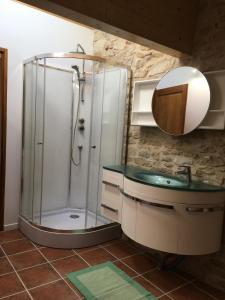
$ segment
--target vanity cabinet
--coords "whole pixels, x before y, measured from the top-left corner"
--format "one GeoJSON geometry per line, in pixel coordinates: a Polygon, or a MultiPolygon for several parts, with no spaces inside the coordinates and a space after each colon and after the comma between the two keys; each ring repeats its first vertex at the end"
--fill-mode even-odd
{"type": "Polygon", "coordinates": [[[112,172],[108,170],[103,170],[102,183],[102,192],[101,211],[102,215],[111,220],[116,222],[121,223],[122,199],[121,190],[122,188],[123,190],[123,175],[120,173],[116,172],[112,172]]]}
{"type": "MultiPolygon", "coordinates": [[[[185,255],[197,255],[213,253],[220,249],[222,233],[223,216],[224,206],[224,192],[195,192],[160,188],[136,182],[124,177],[124,193],[136,203],[132,205],[136,208],[135,232],[131,238],[145,246],[162,251],[185,255]]],[[[124,219],[128,218],[126,211],[122,213],[122,228],[129,237],[129,231],[134,231],[133,226],[129,229],[126,223],[126,230],[123,229],[124,219]]]]}
{"type": "Polygon", "coordinates": [[[103,170],[102,198],[102,211],[103,215],[112,220],[121,223],[122,231],[129,237],[140,244],[150,248],[166,252],[184,255],[200,255],[213,253],[220,250],[223,224],[224,204],[225,191],[194,191],[170,189],[151,185],[138,182],[127,177],[122,174],[106,170],[103,170]]]}

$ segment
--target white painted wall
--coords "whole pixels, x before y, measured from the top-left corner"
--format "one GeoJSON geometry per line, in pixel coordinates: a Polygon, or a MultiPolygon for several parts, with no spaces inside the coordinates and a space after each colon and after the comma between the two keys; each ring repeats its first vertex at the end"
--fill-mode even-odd
{"type": "Polygon", "coordinates": [[[93,54],[93,32],[92,30],[73,23],[31,8],[20,3],[9,0],[0,0],[0,47],[8,48],[9,52],[8,87],[8,100],[7,143],[6,178],[5,203],[5,219],[4,221],[6,230],[13,227],[9,224],[17,224],[20,195],[21,154],[21,134],[22,112],[22,91],[23,87],[22,68],[22,61],[37,54],[49,52],[61,52],[74,50],[78,42],[83,45],[87,53],[93,54]]]}

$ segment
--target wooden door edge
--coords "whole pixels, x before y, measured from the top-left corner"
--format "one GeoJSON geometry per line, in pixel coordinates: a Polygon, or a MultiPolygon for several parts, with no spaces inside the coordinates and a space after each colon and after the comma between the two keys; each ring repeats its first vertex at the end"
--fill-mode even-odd
{"type": "Polygon", "coordinates": [[[0,230],[4,230],[4,216],[5,184],[6,162],[6,140],[7,118],[7,87],[8,65],[8,50],[4,48],[0,48],[0,53],[2,54],[2,58],[3,62],[2,67],[0,71],[2,74],[3,82],[3,86],[2,93],[0,96],[0,104],[2,107],[2,115],[0,119],[2,127],[2,141],[0,141],[0,145],[2,150],[0,159],[1,163],[0,176],[0,230]]]}

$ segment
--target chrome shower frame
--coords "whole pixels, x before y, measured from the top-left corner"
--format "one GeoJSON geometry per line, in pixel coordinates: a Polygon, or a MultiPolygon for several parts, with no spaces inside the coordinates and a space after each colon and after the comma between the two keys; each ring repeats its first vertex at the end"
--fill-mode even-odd
{"type": "MultiPolygon", "coordinates": [[[[33,241],[38,244],[51,247],[60,248],[78,248],[91,246],[121,237],[122,232],[120,224],[114,222],[92,228],[79,229],[75,230],[65,230],[48,228],[37,224],[33,222],[34,219],[32,215],[32,221],[22,215],[21,205],[21,201],[20,202],[19,228],[22,232],[33,241]]],[[[46,64],[46,59],[51,58],[66,58],[84,60],[88,60],[101,63],[107,63],[105,59],[100,57],[79,53],[74,53],[56,52],[54,53],[47,53],[31,57],[31,58],[24,60],[23,67],[27,64],[32,62],[38,64],[38,61],[43,60],[45,64],[39,64],[45,68],[48,67],[46,64]]],[[[25,121],[23,117],[22,144],[22,164],[23,166],[24,146],[24,133],[25,121]]],[[[22,182],[23,184],[23,169],[22,167],[21,176],[21,200],[23,195],[22,182]]],[[[23,104],[25,104],[25,91],[23,94],[23,104]]],[[[23,105],[23,116],[25,113],[25,105],[23,105]]],[[[60,68],[50,66],[52,68],[63,70],[60,68]]],[[[25,87],[25,80],[24,71],[23,76],[25,87]]],[[[73,72],[70,70],[64,69],[64,71],[73,72]]],[[[41,212],[40,214],[40,225],[41,223],[41,212]]],[[[122,66],[120,67],[124,68],[126,67],[122,66]]]]}
{"type": "Polygon", "coordinates": [[[97,56],[89,55],[81,53],[77,53],[59,52],[56,52],[52,53],[47,53],[35,56],[32,57],[26,60],[24,60],[23,64],[26,64],[33,61],[41,59],[54,58],[67,58],[82,59],[89,60],[97,62],[102,62],[106,63],[106,60],[103,58],[97,56]]]}

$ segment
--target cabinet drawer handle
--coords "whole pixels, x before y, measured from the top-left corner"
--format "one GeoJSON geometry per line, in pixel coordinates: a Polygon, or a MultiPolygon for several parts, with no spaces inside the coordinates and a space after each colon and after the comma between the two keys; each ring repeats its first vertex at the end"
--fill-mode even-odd
{"type": "Polygon", "coordinates": [[[141,200],[138,199],[137,201],[141,203],[139,204],[142,204],[154,207],[161,208],[161,209],[174,210],[174,206],[173,205],[169,205],[158,203],[149,202],[141,200]]]}
{"type": "Polygon", "coordinates": [[[116,184],[106,181],[102,181],[103,184],[108,185],[113,187],[120,188],[120,186],[116,184]]]}
{"type": "Polygon", "coordinates": [[[101,204],[101,207],[105,208],[115,213],[118,213],[118,210],[116,209],[114,209],[104,204],[101,204]]]}
{"type": "Polygon", "coordinates": [[[137,198],[134,197],[129,195],[126,193],[122,191],[120,192],[126,197],[134,201],[137,201],[137,198]]]}
{"type": "Polygon", "coordinates": [[[152,206],[164,209],[173,210],[174,210],[174,206],[172,205],[163,204],[155,202],[151,202],[145,201],[141,199],[131,196],[123,192],[122,193],[123,195],[132,200],[140,203],[141,204],[152,206]]]}
{"type": "Polygon", "coordinates": [[[222,207],[197,207],[199,208],[193,207],[186,207],[186,211],[192,213],[206,213],[211,212],[222,211],[225,209],[222,207]]]}

